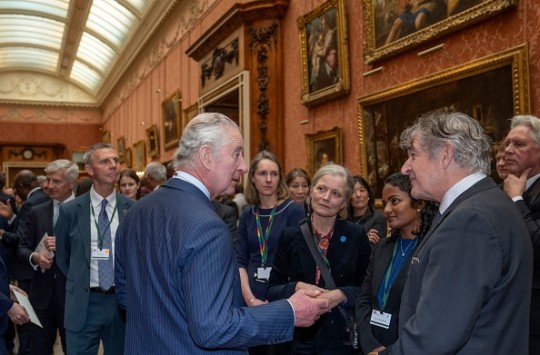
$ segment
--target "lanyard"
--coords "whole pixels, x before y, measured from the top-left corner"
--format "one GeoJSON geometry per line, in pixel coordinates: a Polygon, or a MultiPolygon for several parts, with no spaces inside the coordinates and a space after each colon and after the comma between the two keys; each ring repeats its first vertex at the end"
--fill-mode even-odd
{"type": "MultiPolygon", "coordinates": [[[[101,251],[103,247],[103,243],[105,235],[102,235],[99,226],[98,221],[96,220],[94,208],[92,204],[91,203],[91,208],[92,214],[96,228],[98,235],[98,246],[101,251]]],[[[114,218],[117,208],[117,206],[118,202],[117,202],[114,207],[112,215],[108,222],[107,226],[105,228],[104,233],[110,226],[114,218]]]]}
{"type": "Polygon", "coordinates": [[[261,256],[262,267],[265,268],[266,266],[268,255],[268,249],[267,244],[272,224],[274,219],[277,202],[272,209],[268,220],[268,224],[266,229],[264,233],[262,233],[262,227],[259,214],[259,209],[257,208],[255,212],[256,224],[256,231],[259,244],[259,248],[261,256]]]}

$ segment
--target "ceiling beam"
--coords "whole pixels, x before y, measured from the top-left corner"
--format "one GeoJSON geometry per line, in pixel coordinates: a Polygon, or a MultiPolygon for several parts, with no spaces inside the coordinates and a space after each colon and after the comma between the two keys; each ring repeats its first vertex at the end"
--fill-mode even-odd
{"type": "Polygon", "coordinates": [[[70,2],[64,35],[62,42],[58,71],[60,77],[68,79],[77,53],[79,43],[81,39],[85,24],[93,1],[83,0],[74,0],[70,2]]]}

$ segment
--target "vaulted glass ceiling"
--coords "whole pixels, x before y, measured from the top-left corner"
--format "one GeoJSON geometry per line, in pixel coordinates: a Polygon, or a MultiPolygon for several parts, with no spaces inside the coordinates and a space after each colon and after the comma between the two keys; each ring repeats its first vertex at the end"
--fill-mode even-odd
{"type": "Polygon", "coordinates": [[[14,70],[43,72],[60,77],[77,85],[92,94],[96,94],[120,57],[131,37],[142,21],[151,4],[158,0],[0,0],[0,71],[10,71],[14,70]]]}

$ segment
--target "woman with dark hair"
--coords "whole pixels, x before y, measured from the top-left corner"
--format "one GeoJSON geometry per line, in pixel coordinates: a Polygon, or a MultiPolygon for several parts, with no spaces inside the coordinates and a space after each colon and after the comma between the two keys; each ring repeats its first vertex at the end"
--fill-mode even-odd
{"type": "Polygon", "coordinates": [[[380,239],[386,237],[387,233],[387,222],[383,213],[374,208],[375,200],[373,192],[368,183],[365,179],[358,175],[353,176],[354,184],[354,188],[349,207],[349,220],[353,222],[361,224],[367,232],[369,241],[373,245],[379,242],[380,239]]]}
{"type": "Polygon", "coordinates": [[[361,347],[365,354],[375,351],[380,351],[395,342],[398,336],[399,313],[403,288],[406,281],[408,268],[413,252],[429,229],[438,207],[433,202],[414,199],[411,195],[411,184],[408,176],[398,173],[391,175],[386,179],[382,194],[382,201],[386,217],[391,231],[389,237],[383,238],[374,248],[356,307],[356,318],[358,325],[361,347]]]}
{"type": "Polygon", "coordinates": [[[318,290],[323,293],[318,297],[327,298],[330,302],[331,312],[322,316],[315,324],[308,328],[295,330],[295,335],[292,344],[277,345],[274,349],[276,354],[348,354],[352,351],[344,344],[346,323],[344,313],[353,312],[368,262],[371,250],[365,231],[361,225],[352,223],[346,219],[348,205],[353,187],[352,179],[347,169],[340,165],[330,163],[320,168],[313,177],[313,184],[309,199],[311,214],[306,222],[311,232],[307,237],[314,242],[313,246],[320,254],[329,270],[336,287],[331,289],[329,281],[323,275],[317,264],[299,225],[293,226],[284,230],[279,240],[267,292],[268,299],[272,301],[288,297],[298,290],[318,290]]]}
{"type": "Polygon", "coordinates": [[[134,170],[130,169],[126,169],[120,172],[119,187],[120,193],[131,199],[137,201],[140,197],[140,179],[134,170]]]}
{"type": "MultiPolygon", "coordinates": [[[[261,151],[252,160],[248,174],[249,181],[246,191],[246,200],[252,206],[243,210],[239,220],[238,237],[235,247],[240,276],[243,297],[247,306],[254,306],[266,303],[266,289],[279,236],[284,228],[297,224],[305,218],[305,211],[301,206],[288,198],[288,190],[283,175],[283,170],[279,159],[272,153],[268,151],[261,151]]],[[[266,354],[268,350],[267,345],[249,349],[249,354],[266,354]]]]}
{"type": "Polygon", "coordinates": [[[305,203],[306,199],[309,195],[311,183],[311,180],[307,172],[303,169],[296,167],[291,169],[287,175],[285,181],[289,189],[291,199],[305,207],[306,205],[305,203]]]}

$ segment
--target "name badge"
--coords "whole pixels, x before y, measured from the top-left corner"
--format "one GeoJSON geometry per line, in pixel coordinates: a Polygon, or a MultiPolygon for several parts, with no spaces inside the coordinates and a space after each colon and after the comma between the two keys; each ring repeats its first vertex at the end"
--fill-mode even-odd
{"type": "Polygon", "coordinates": [[[258,269],[257,267],[256,279],[259,280],[265,281],[265,282],[269,280],[270,274],[272,268],[270,267],[259,267],[258,269]]]}
{"type": "Polygon", "coordinates": [[[91,253],[91,259],[94,260],[107,260],[109,259],[110,251],[108,248],[104,248],[100,250],[99,248],[92,248],[91,253]]]}
{"type": "Polygon", "coordinates": [[[373,309],[372,314],[370,321],[370,324],[387,329],[388,329],[390,324],[391,318],[392,315],[378,310],[373,309]]]}

